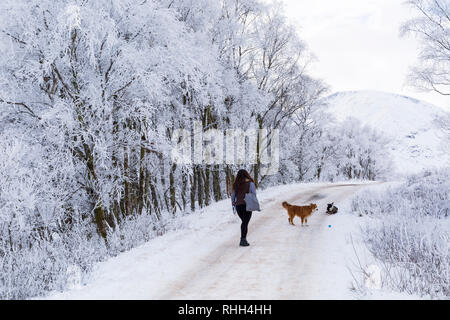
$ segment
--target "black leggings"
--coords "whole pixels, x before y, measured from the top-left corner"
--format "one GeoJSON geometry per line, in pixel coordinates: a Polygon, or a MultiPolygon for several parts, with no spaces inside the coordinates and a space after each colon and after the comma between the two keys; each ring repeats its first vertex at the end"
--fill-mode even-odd
{"type": "Polygon", "coordinates": [[[248,225],[252,215],[252,212],[248,211],[246,211],[246,205],[244,204],[242,205],[240,205],[236,206],[236,210],[238,215],[242,221],[241,228],[241,238],[246,239],[247,234],[248,230],[248,225]]]}

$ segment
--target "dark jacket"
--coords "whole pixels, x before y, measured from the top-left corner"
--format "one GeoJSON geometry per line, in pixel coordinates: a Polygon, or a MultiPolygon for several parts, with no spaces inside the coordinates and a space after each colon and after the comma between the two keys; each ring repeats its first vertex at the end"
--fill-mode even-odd
{"type": "Polygon", "coordinates": [[[256,188],[253,182],[249,181],[243,183],[236,187],[237,190],[233,190],[231,197],[232,203],[236,205],[241,205],[245,204],[245,195],[250,192],[256,194],[256,188]]]}

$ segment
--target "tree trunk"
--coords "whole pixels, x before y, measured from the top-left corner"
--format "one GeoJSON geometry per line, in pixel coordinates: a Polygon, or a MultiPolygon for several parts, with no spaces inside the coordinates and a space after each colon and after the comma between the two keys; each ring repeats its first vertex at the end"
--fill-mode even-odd
{"type": "Polygon", "coordinates": [[[183,208],[182,206],[183,211],[186,211],[187,202],[186,198],[187,182],[188,184],[187,175],[185,172],[182,172],[182,185],[181,196],[182,202],[183,208]]]}
{"type": "Polygon", "coordinates": [[[164,160],[162,155],[159,156],[160,162],[160,178],[162,189],[163,190],[164,190],[163,196],[165,205],[167,210],[170,212],[171,210],[168,199],[167,194],[168,189],[166,189],[165,170],[165,165],[164,160]]]}
{"type": "Polygon", "coordinates": [[[210,190],[210,165],[206,165],[206,167],[204,171],[203,170],[204,176],[204,193],[205,197],[204,198],[205,206],[211,205],[210,204],[211,199],[210,190]]]}
{"type": "Polygon", "coordinates": [[[203,203],[203,197],[204,193],[203,186],[202,171],[200,167],[197,167],[197,171],[196,169],[197,175],[197,190],[199,207],[201,208],[204,206],[203,203]]]}
{"type": "Polygon", "coordinates": [[[225,172],[226,178],[225,177],[226,183],[226,191],[227,197],[230,197],[232,192],[232,178],[231,169],[230,171],[228,164],[225,168],[225,172]]]}
{"type": "MultiPolygon", "coordinates": [[[[142,213],[144,206],[144,196],[145,176],[145,167],[144,163],[145,157],[145,150],[141,145],[140,151],[139,172],[138,194],[137,197],[137,207],[139,214],[143,214],[142,213]]],[[[141,142],[145,141],[145,136],[141,136],[141,142]]]]}
{"type": "Polygon", "coordinates": [[[129,178],[129,173],[128,154],[127,149],[128,148],[124,147],[124,213],[127,217],[130,213],[130,201],[129,178]]]}
{"type": "MultiPolygon", "coordinates": [[[[256,164],[253,166],[254,172],[254,182],[256,187],[258,187],[260,181],[259,178],[261,162],[260,161],[260,151],[261,153],[260,147],[261,149],[260,142],[260,137],[261,133],[258,129],[257,140],[256,160],[256,164]]],[[[263,129],[263,123],[262,119],[258,117],[258,125],[259,129],[263,129]]]]}
{"type": "Polygon", "coordinates": [[[160,213],[161,208],[160,207],[158,200],[158,197],[154,183],[155,179],[152,177],[151,176],[149,172],[149,184],[153,206],[156,215],[159,220],[161,218],[160,213]]]}
{"type": "Polygon", "coordinates": [[[220,176],[219,165],[215,165],[213,171],[212,175],[213,181],[213,185],[214,199],[216,202],[222,200],[222,195],[220,181],[220,176]]]}
{"type": "MultiPolygon", "coordinates": [[[[94,208],[94,216],[97,227],[99,233],[106,241],[107,235],[106,222],[105,217],[106,217],[104,209],[101,203],[101,197],[95,190],[91,189],[90,191],[93,202],[95,203],[94,208]]],[[[95,170],[94,159],[91,150],[87,144],[83,143],[86,158],[86,162],[89,173],[88,178],[93,181],[93,185],[95,185],[97,181],[97,178],[95,170]]]]}
{"type": "Polygon", "coordinates": [[[96,222],[99,234],[106,240],[107,236],[106,225],[105,217],[105,213],[101,204],[99,204],[101,203],[97,204],[95,209],[94,210],[95,222],[96,222]]]}
{"type": "Polygon", "coordinates": [[[197,183],[197,176],[195,167],[194,166],[192,170],[192,174],[190,177],[190,202],[191,212],[194,212],[196,208],[195,203],[197,183]]]}
{"type": "Polygon", "coordinates": [[[170,171],[169,178],[169,183],[170,201],[171,209],[173,214],[175,214],[176,210],[176,197],[175,178],[175,172],[177,165],[174,163],[173,163],[170,171]]]}

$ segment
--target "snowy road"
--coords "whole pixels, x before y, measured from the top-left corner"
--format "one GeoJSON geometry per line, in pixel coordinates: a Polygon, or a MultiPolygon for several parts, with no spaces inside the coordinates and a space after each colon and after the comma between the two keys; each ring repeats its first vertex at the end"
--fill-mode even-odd
{"type": "MultiPolygon", "coordinates": [[[[238,235],[226,241],[211,254],[204,257],[195,268],[189,271],[179,279],[169,284],[168,290],[157,298],[165,299],[306,299],[314,297],[322,297],[321,292],[326,290],[327,284],[321,282],[321,272],[335,272],[326,266],[330,249],[338,244],[327,242],[329,230],[329,216],[323,214],[327,201],[339,201],[354,192],[360,186],[343,185],[330,187],[319,187],[305,193],[304,191],[289,197],[287,201],[294,204],[308,204],[312,202],[318,203],[320,210],[311,218],[309,227],[300,227],[300,220],[296,218],[296,227],[290,226],[287,221],[287,215],[278,202],[266,208],[261,214],[255,213],[250,229],[249,241],[253,244],[248,248],[236,248],[238,235]]],[[[330,275],[323,275],[325,279],[330,275]]]]}
{"type": "Polygon", "coordinates": [[[348,235],[352,229],[354,217],[340,212],[334,216],[328,216],[324,213],[327,202],[340,203],[365,185],[355,184],[314,184],[277,187],[261,193],[263,212],[254,213],[249,226],[248,240],[252,246],[245,248],[239,247],[239,222],[237,217],[229,214],[229,200],[211,206],[206,214],[190,217],[185,230],[173,231],[146,244],[100,264],[89,283],[77,289],[52,295],[52,299],[350,299],[350,275],[348,269],[349,248],[348,235]],[[318,203],[319,210],[309,219],[309,227],[301,227],[299,218],[295,218],[296,227],[289,225],[286,212],[280,205],[283,200],[296,204],[318,203]]]}

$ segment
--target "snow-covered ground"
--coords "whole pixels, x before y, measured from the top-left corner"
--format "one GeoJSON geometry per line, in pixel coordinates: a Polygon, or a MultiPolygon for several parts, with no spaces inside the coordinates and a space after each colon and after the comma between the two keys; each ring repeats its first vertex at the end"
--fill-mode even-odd
{"type": "MultiPolygon", "coordinates": [[[[88,284],[62,293],[54,293],[46,298],[55,299],[351,299],[358,298],[351,289],[353,278],[358,271],[355,265],[354,237],[358,233],[361,220],[346,212],[350,196],[359,190],[370,186],[366,183],[351,183],[321,184],[315,183],[277,186],[260,192],[259,197],[264,211],[254,213],[250,223],[248,239],[251,244],[248,248],[239,247],[239,218],[232,214],[229,200],[218,202],[194,214],[179,219],[179,228],[138,247],[97,265],[88,284]],[[280,203],[285,200],[297,204],[317,203],[320,209],[310,218],[308,227],[301,227],[297,219],[295,227],[288,224],[287,215],[280,203]],[[340,210],[336,216],[329,216],[324,213],[328,201],[334,201],[340,210]]],[[[383,299],[400,297],[389,293],[384,294],[375,290],[373,294],[364,298],[383,299]]]]}
{"type": "Polygon", "coordinates": [[[378,192],[384,192],[389,188],[401,185],[403,181],[390,181],[392,182],[376,183],[359,190],[340,204],[340,208],[343,220],[350,225],[346,236],[347,242],[346,255],[348,258],[346,262],[348,271],[351,275],[352,279],[352,298],[363,300],[420,300],[425,298],[419,296],[406,293],[389,290],[384,288],[382,282],[383,282],[382,269],[379,265],[380,261],[377,261],[373,255],[369,252],[367,245],[362,238],[362,233],[367,225],[374,223],[373,219],[367,216],[358,216],[350,214],[352,198],[359,192],[373,191],[378,192]]]}
{"type": "Polygon", "coordinates": [[[389,93],[372,91],[350,91],[336,93],[323,100],[329,105],[327,110],[339,123],[349,117],[353,117],[361,121],[363,125],[369,125],[385,135],[390,141],[388,146],[398,173],[405,174],[416,173],[428,168],[450,166],[450,154],[447,133],[439,125],[436,120],[444,121],[450,114],[443,109],[422,101],[407,97],[389,93]]]}

